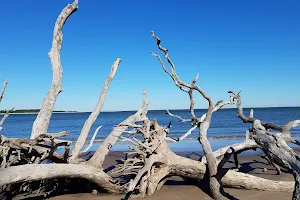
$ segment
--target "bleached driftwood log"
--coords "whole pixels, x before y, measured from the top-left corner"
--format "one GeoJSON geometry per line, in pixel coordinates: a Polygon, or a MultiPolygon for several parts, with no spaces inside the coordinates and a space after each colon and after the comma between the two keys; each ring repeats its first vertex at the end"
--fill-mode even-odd
{"type": "Polygon", "coordinates": [[[14,183],[18,183],[26,181],[36,181],[45,179],[62,178],[81,178],[86,179],[102,187],[109,192],[120,193],[123,189],[123,187],[112,183],[113,181],[111,177],[106,174],[103,170],[83,164],[33,164],[29,165],[14,166],[4,169],[0,171],[1,178],[0,187],[9,184],[14,183]]]}
{"type": "Polygon", "coordinates": [[[89,116],[84,125],[82,129],[79,137],[76,142],[73,150],[69,159],[70,162],[74,162],[78,157],[86,141],[86,139],[94,122],[95,122],[97,118],[100,113],[105,101],[106,95],[111,82],[113,79],[116,73],[121,60],[120,58],[117,58],[113,64],[111,68],[111,71],[105,82],[99,97],[98,103],[96,105],[93,111],[89,116]]]}
{"type": "Polygon", "coordinates": [[[72,4],[68,4],[62,11],[58,17],[54,29],[53,34],[52,47],[49,53],[49,57],[51,62],[53,74],[52,83],[48,92],[44,99],[40,110],[32,127],[31,140],[41,134],[46,134],[47,132],[50,121],[56,100],[59,93],[63,91],[62,86],[62,79],[63,71],[62,66],[60,60],[60,54],[62,45],[63,35],[62,30],[65,23],[68,18],[73,13],[77,10],[78,6],[78,0],[75,0],[72,4]]]}
{"type": "Polygon", "coordinates": [[[300,173],[299,175],[300,169],[300,161],[299,163],[300,154],[289,147],[284,139],[280,135],[276,133],[272,133],[266,130],[264,126],[263,126],[258,119],[253,122],[253,137],[257,144],[261,145],[266,154],[271,160],[271,161],[284,168],[291,171],[293,173],[295,180],[295,185],[293,195],[293,200],[300,200],[300,173]]]}

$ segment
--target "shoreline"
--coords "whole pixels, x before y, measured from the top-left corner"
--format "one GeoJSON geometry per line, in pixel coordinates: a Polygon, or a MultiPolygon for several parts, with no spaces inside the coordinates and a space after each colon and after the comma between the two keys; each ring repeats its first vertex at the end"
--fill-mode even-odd
{"type": "MultiPolygon", "coordinates": [[[[188,139],[178,142],[179,143],[168,142],[169,147],[172,151],[176,153],[189,152],[198,152],[198,153],[202,151],[202,147],[198,140],[194,139],[188,139]]],[[[239,143],[244,141],[244,138],[231,138],[227,139],[209,139],[213,151],[214,151],[223,147],[230,146],[234,144],[239,143]]],[[[114,152],[120,152],[129,151],[128,147],[133,145],[132,143],[124,141],[119,141],[113,145],[111,151],[114,152]]],[[[96,151],[98,148],[102,143],[95,140],[92,146],[89,150],[91,152],[96,151]]],[[[253,151],[253,150],[244,152],[240,155],[257,155],[262,152],[259,150],[253,151]]],[[[294,144],[290,144],[290,147],[294,149],[299,150],[298,146],[294,144]]],[[[87,141],[83,148],[83,149],[87,147],[89,145],[89,141],[87,141]]],[[[61,153],[65,150],[63,149],[58,149],[57,152],[61,153]]],[[[70,150],[72,150],[74,144],[73,143],[70,150]]]]}
{"type": "MultiPolygon", "coordinates": [[[[39,113],[35,112],[27,112],[23,113],[9,113],[9,115],[20,115],[29,114],[33,115],[33,114],[37,115],[39,113]]],[[[53,112],[53,114],[57,114],[57,113],[61,114],[65,114],[78,113],[86,113],[84,112],[53,112]]],[[[0,113],[0,115],[5,115],[5,113],[0,113]]]]}
{"type": "MultiPolygon", "coordinates": [[[[271,107],[265,106],[267,107],[246,107],[243,109],[275,109],[273,108],[282,109],[293,108],[300,109],[300,106],[282,106],[276,107],[269,106],[271,107]]],[[[149,109],[149,111],[161,111],[165,112],[166,110],[175,111],[189,111],[189,109],[182,109],[178,108],[180,109],[149,109]]],[[[106,111],[102,111],[103,113],[107,113],[124,112],[135,112],[138,110],[116,110],[118,111],[113,110],[111,110],[106,111]]],[[[93,111],[67,111],[63,112],[52,112],[55,113],[69,113],[67,114],[74,113],[90,113],[93,111]]],[[[27,112],[25,113],[9,113],[12,114],[38,114],[38,112],[27,112]]],[[[205,108],[198,108],[200,109],[195,109],[195,111],[203,111],[208,110],[205,108]]],[[[223,108],[222,110],[227,110],[236,109],[236,107],[232,107],[227,108],[223,108]]],[[[0,113],[0,115],[4,115],[6,113],[0,113]]]]}
{"type": "MultiPolygon", "coordinates": [[[[200,199],[207,200],[211,199],[209,195],[208,188],[200,182],[187,181],[179,177],[170,177],[163,187],[151,196],[146,195],[145,199],[152,200],[158,200],[162,199],[167,200],[171,200],[175,199],[182,200],[189,200],[200,199]]],[[[272,166],[267,164],[267,161],[256,155],[252,156],[244,156],[240,155],[238,158],[242,167],[240,171],[263,178],[280,181],[289,181],[294,180],[292,175],[285,170],[282,170],[282,175],[276,175],[276,172],[272,166]]],[[[271,199],[275,200],[290,199],[292,198],[292,192],[287,193],[274,191],[275,192],[255,191],[239,189],[224,188],[226,192],[238,199],[249,200],[257,199],[258,200],[271,199]]],[[[104,199],[109,200],[120,200],[126,196],[123,194],[113,194],[101,193],[97,195],[92,194],[92,188],[88,191],[83,191],[82,188],[85,187],[81,185],[79,189],[75,189],[74,193],[55,196],[50,198],[52,200],[78,200],[82,199],[89,200],[93,199],[98,200],[104,199]]],[[[120,159],[124,158],[125,153],[113,151],[109,153],[103,164],[103,169],[109,174],[112,167],[110,166],[116,165],[120,159]]],[[[200,159],[200,155],[196,152],[182,152],[180,153],[176,152],[178,155],[196,160],[200,159]]],[[[226,162],[225,168],[233,168],[234,164],[232,157],[227,164],[226,162]]],[[[91,153],[87,153],[86,157],[91,156],[91,153]]]]}

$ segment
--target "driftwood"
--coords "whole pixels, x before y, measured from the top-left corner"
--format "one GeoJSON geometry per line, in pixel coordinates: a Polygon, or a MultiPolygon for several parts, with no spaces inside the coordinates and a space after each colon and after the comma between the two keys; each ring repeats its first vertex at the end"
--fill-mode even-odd
{"type": "Polygon", "coordinates": [[[54,29],[53,34],[52,47],[48,55],[50,59],[52,67],[53,75],[52,83],[50,89],[45,97],[40,110],[33,124],[32,129],[31,137],[32,139],[36,137],[41,134],[46,134],[47,132],[50,121],[56,100],[58,95],[63,91],[62,86],[62,78],[63,72],[60,60],[60,53],[62,45],[63,36],[62,31],[63,26],[70,15],[76,11],[78,7],[78,0],[75,0],[73,3],[66,6],[58,17],[54,29]]]}
{"type": "Polygon", "coordinates": [[[91,148],[96,137],[98,132],[102,127],[102,125],[98,127],[95,131],[91,139],[89,144],[85,149],[80,152],[80,154],[88,152],[90,148],[91,148]]]}
{"type": "MultiPolygon", "coordinates": [[[[176,73],[175,67],[173,63],[169,57],[167,49],[161,46],[161,41],[159,37],[154,34],[154,31],[152,31],[152,37],[156,40],[158,49],[164,53],[164,56],[171,68],[171,72],[168,71],[159,55],[152,53],[152,55],[156,56],[161,64],[164,70],[173,80],[177,87],[178,87],[184,92],[188,93],[190,100],[190,104],[191,122],[194,126],[194,129],[196,125],[199,129],[199,141],[202,145],[204,154],[207,160],[209,179],[210,188],[214,199],[224,199],[225,192],[222,187],[220,179],[217,175],[218,171],[217,160],[213,153],[209,142],[207,136],[207,131],[210,126],[212,115],[212,113],[218,110],[224,106],[228,104],[234,104],[234,99],[230,97],[230,101],[226,102],[220,101],[214,106],[212,99],[199,87],[196,84],[199,75],[197,74],[191,84],[184,82],[180,79],[176,73]],[[194,98],[193,93],[194,91],[198,92],[202,97],[208,101],[208,109],[207,113],[200,118],[197,118],[194,111],[194,98]]],[[[188,120],[184,120],[180,117],[178,118],[182,121],[190,121],[188,120]]]]}
{"type": "MultiPolygon", "coordinates": [[[[51,87],[43,102],[41,109],[33,125],[31,139],[7,138],[1,135],[0,140],[1,144],[0,154],[1,152],[1,168],[5,168],[0,173],[2,175],[1,182],[2,190],[5,185],[16,184],[20,182],[28,182],[61,177],[70,178],[78,177],[87,179],[100,185],[107,190],[111,192],[121,192],[123,187],[112,183],[111,177],[105,173],[101,168],[97,168],[84,163],[76,165],[69,164],[68,161],[71,142],[57,139],[59,137],[67,136],[67,132],[63,132],[56,134],[46,134],[55,102],[58,95],[62,90],[62,69],[60,61],[60,53],[62,42],[62,32],[63,26],[68,17],[78,9],[78,0],[76,0],[71,4],[67,5],[62,11],[55,24],[53,36],[52,47],[49,53],[53,72],[53,78],[51,87]],[[39,164],[47,159],[56,162],[64,162],[67,164],[39,164]],[[64,146],[65,150],[65,154],[58,154],[54,151],[60,146],[64,146]]],[[[92,117],[95,118],[99,113],[104,102],[104,99],[109,85],[121,60],[117,59],[112,67],[112,71],[105,84],[98,103],[92,117]]],[[[2,99],[7,82],[5,82],[3,90],[1,94],[2,99]]],[[[88,132],[89,127],[84,127],[84,134],[88,132]]],[[[90,119],[91,123],[90,126],[94,122],[90,119]]],[[[82,139],[78,142],[82,142],[82,139]]]]}
{"type": "Polygon", "coordinates": [[[0,94],[0,104],[3,98],[4,94],[4,93],[8,83],[8,80],[7,80],[3,83],[3,86],[2,90],[0,94]]]}
{"type": "MultiPolygon", "coordinates": [[[[48,180],[60,178],[64,180],[78,178],[87,180],[111,193],[127,193],[127,197],[133,192],[142,197],[153,194],[163,186],[170,176],[178,176],[191,179],[200,180],[208,178],[208,182],[214,199],[223,199],[231,197],[223,191],[223,186],[252,190],[290,192],[294,190],[294,199],[299,199],[299,172],[298,153],[287,146],[287,142],[299,144],[290,134],[290,129],[300,125],[300,121],[296,120],[282,126],[262,122],[254,118],[252,112],[248,118],[243,115],[240,94],[229,91],[232,95],[228,101],[218,101],[215,105],[209,96],[197,85],[198,73],[191,84],[183,81],[178,77],[175,67],[168,54],[168,50],[161,46],[159,38],[152,31],[152,36],[156,41],[158,49],[162,51],[166,60],[170,65],[171,71],[167,70],[160,56],[154,53],[151,54],[156,56],[161,64],[163,69],[172,79],[177,87],[189,95],[191,119],[185,119],[167,110],[167,114],[178,119],[182,122],[191,122],[191,128],[179,138],[173,138],[169,136],[171,125],[161,127],[156,119],[148,119],[147,115],[148,107],[146,100],[146,90],[143,91],[142,104],[138,111],[113,128],[111,132],[89,160],[84,160],[79,156],[90,149],[100,127],[96,130],[88,147],[82,150],[92,126],[102,109],[109,86],[115,75],[121,59],[117,58],[111,68],[111,72],[105,82],[94,110],[86,121],[71,153],[70,154],[71,141],[61,139],[69,134],[65,131],[57,133],[46,133],[57,97],[62,90],[62,67],[60,61],[60,53],[62,42],[62,31],[64,23],[78,8],[78,0],[74,0],[72,4],[67,5],[62,11],[55,24],[51,49],[49,55],[52,66],[53,78],[49,91],[44,100],[40,111],[33,125],[30,139],[24,138],[10,138],[0,135],[0,162],[1,166],[0,173],[0,191],[4,191],[7,186],[19,187],[25,191],[33,182],[40,181],[44,184],[49,184],[48,180]],[[237,103],[239,117],[245,122],[253,124],[250,137],[248,131],[244,142],[225,147],[213,152],[207,137],[207,131],[210,126],[212,115],[226,105],[237,103]],[[223,169],[223,167],[230,157],[234,156],[236,168],[240,168],[237,155],[241,152],[257,148],[262,149],[274,167],[279,166],[289,170],[294,174],[295,182],[268,180],[233,170],[223,169]],[[179,142],[185,139],[197,128],[199,135],[199,141],[204,151],[204,156],[199,160],[193,160],[176,154],[170,150],[167,141],[179,142]],[[102,166],[105,159],[112,147],[119,139],[130,142],[134,145],[127,154],[127,158],[122,163],[117,165],[111,174],[105,173],[102,166]],[[195,116],[194,105],[194,92],[198,92],[208,103],[208,108],[206,113],[199,117],[195,116]],[[65,148],[64,153],[60,154],[55,151],[59,148],[65,148]],[[122,180],[122,176],[132,177],[130,180],[122,180]],[[276,134],[268,130],[270,129],[282,132],[276,134]],[[52,162],[48,164],[42,163],[47,160],[52,162]],[[121,135],[127,132],[127,138],[121,135]],[[140,137],[135,137],[136,133],[140,137]]],[[[43,188],[36,193],[49,195],[54,189],[42,192],[43,188]]],[[[0,95],[0,103],[7,84],[6,80],[0,95]]],[[[1,120],[0,128],[8,116],[9,110],[1,120]]]]}
{"type": "Polygon", "coordinates": [[[85,123],[82,129],[79,137],[77,141],[69,159],[70,162],[74,162],[75,159],[80,155],[80,151],[81,151],[85,143],[91,127],[96,120],[104,104],[106,95],[107,92],[110,84],[114,77],[116,73],[121,60],[120,58],[117,58],[113,64],[111,68],[111,71],[105,82],[102,90],[97,104],[93,111],[88,118],[85,123]]]}
{"type": "MultiPolygon", "coordinates": [[[[2,126],[4,123],[4,122],[8,117],[10,112],[11,112],[15,109],[13,108],[11,109],[6,111],[6,112],[2,118],[1,117],[0,124],[0,132],[2,128],[2,126]]],[[[3,83],[3,87],[2,90],[0,94],[0,104],[2,100],[5,92],[6,86],[7,88],[8,80],[7,80],[3,83]]]]}
{"type": "Polygon", "coordinates": [[[249,117],[246,117],[243,112],[241,97],[240,93],[229,91],[237,100],[237,106],[238,112],[237,116],[245,123],[252,123],[253,125],[251,130],[254,141],[260,146],[270,161],[276,169],[278,174],[280,174],[280,167],[281,167],[290,171],[293,173],[295,180],[295,185],[293,195],[293,200],[300,199],[300,189],[299,185],[300,183],[299,174],[300,164],[299,160],[300,154],[296,151],[295,151],[286,144],[290,142],[299,145],[299,141],[295,140],[291,135],[290,131],[291,129],[300,125],[300,120],[295,120],[288,123],[284,125],[280,125],[273,123],[266,123],[254,118],[254,112],[255,111],[251,110],[249,117]],[[268,130],[279,131],[279,132],[272,132],[268,130]]]}
{"type": "MultiPolygon", "coordinates": [[[[136,152],[128,152],[128,159],[123,161],[114,171],[113,173],[130,174],[136,175],[134,179],[130,181],[127,190],[131,192],[138,188],[140,196],[143,197],[147,194],[151,195],[160,188],[168,176],[174,175],[199,180],[203,179],[207,171],[206,165],[207,161],[205,157],[202,158],[200,162],[198,161],[183,157],[176,154],[170,150],[166,141],[166,133],[164,127],[160,126],[154,118],[151,122],[150,136],[149,139],[142,142],[134,138],[126,138],[126,140],[131,142],[135,146],[132,149],[136,152]]],[[[294,182],[274,181],[268,180],[250,175],[230,170],[225,173],[223,169],[220,181],[227,187],[240,188],[252,190],[272,191],[275,189],[285,192],[291,192],[293,189],[294,182]]],[[[258,145],[252,140],[248,139],[244,142],[240,143],[231,146],[236,152],[253,148],[257,148],[258,145]]],[[[223,147],[222,149],[213,152],[214,157],[218,158],[217,163],[221,162],[226,151],[223,147]]],[[[144,134],[141,131],[140,134],[144,134]]]]}
{"type": "Polygon", "coordinates": [[[112,131],[107,137],[92,157],[88,162],[91,166],[101,167],[103,163],[105,158],[108,154],[113,145],[115,144],[123,132],[125,132],[128,128],[130,124],[134,124],[134,123],[142,121],[146,119],[147,110],[146,95],[146,90],[144,90],[143,93],[143,97],[142,104],[140,108],[135,114],[130,116],[113,129],[112,131]]]}

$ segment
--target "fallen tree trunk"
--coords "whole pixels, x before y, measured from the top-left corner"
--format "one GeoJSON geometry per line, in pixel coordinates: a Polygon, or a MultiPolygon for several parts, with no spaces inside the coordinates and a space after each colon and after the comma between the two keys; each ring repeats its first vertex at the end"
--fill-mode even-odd
{"type": "Polygon", "coordinates": [[[0,176],[1,178],[0,187],[9,184],[13,184],[23,182],[35,181],[47,179],[60,178],[81,178],[86,179],[98,185],[103,188],[109,192],[116,193],[121,193],[124,189],[124,187],[112,183],[112,178],[109,176],[102,170],[96,168],[85,164],[29,164],[27,165],[14,166],[0,170],[0,176]]]}
{"type": "MultiPolygon", "coordinates": [[[[32,164],[28,165],[15,166],[0,170],[0,176],[1,178],[0,187],[9,184],[55,178],[81,178],[86,179],[96,184],[109,192],[118,193],[123,193],[126,187],[111,183],[113,182],[112,178],[105,173],[102,170],[86,164],[32,164]]],[[[152,172],[150,182],[147,189],[149,194],[153,194],[156,190],[161,180],[168,175],[175,175],[200,180],[206,175],[206,164],[204,163],[177,155],[167,148],[167,144],[163,144],[154,155],[149,157],[153,159],[151,165],[147,166],[146,172],[154,166],[156,166],[156,172],[152,172]]],[[[228,169],[221,179],[224,186],[234,188],[246,189],[250,190],[273,191],[289,192],[293,191],[294,186],[294,182],[268,180],[251,175],[233,171],[228,169]]],[[[131,181],[129,187],[134,189],[139,181],[131,181]]]]}
{"type": "Polygon", "coordinates": [[[300,158],[300,154],[289,147],[284,139],[277,133],[273,133],[266,131],[265,127],[261,124],[259,120],[255,120],[253,124],[253,137],[257,144],[261,145],[266,154],[271,160],[271,161],[280,166],[292,172],[294,176],[295,180],[293,196],[293,200],[299,200],[300,198],[299,176],[300,170],[300,164],[299,160],[300,158]]]}
{"type": "Polygon", "coordinates": [[[293,196],[293,200],[300,200],[300,181],[299,177],[300,169],[300,164],[299,160],[300,158],[300,154],[289,147],[287,143],[291,142],[299,145],[300,143],[291,136],[290,130],[300,125],[300,120],[291,121],[286,124],[281,126],[274,123],[266,123],[254,118],[252,109],[249,117],[246,117],[243,112],[242,103],[240,93],[236,93],[230,90],[229,93],[233,94],[235,99],[237,99],[237,106],[238,112],[237,116],[245,123],[250,123],[253,125],[251,130],[254,141],[259,145],[270,161],[276,169],[278,174],[280,171],[279,166],[292,172],[295,180],[293,196]],[[279,133],[270,132],[269,130],[279,131],[279,133]]]}
{"type": "MultiPolygon", "coordinates": [[[[274,191],[289,192],[293,191],[294,182],[284,181],[275,181],[262,178],[252,175],[234,171],[232,170],[223,170],[225,171],[221,180],[223,185],[227,187],[234,188],[252,190],[268,191],[270,192],[274,191]]],[[[174,175],[178,175],[195,179],[201,180],[206,172],[206,167],[204,163],[200,162],[176,155],[172,155],[170,160],[171,160],[170,174],[174,175]]]]}

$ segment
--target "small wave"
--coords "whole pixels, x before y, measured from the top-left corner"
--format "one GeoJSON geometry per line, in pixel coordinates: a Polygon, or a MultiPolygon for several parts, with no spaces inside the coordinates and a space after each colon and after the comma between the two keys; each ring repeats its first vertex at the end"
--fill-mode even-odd
{"type": "MultiPolygon", "coordinates": [[[[229,139],[245,139],[245,135],[218,135],[216,136],[208,136],[208,139],[224,140],[229,139]]],[[[102,143],[106,139],[104,136],[103,138],[99,138],[94,140],[94,143],[102,143]]],[[[198,140],[198,136],[191,136],[193,137],[188,137],[184,139],[186,140],[198,140]]],[[[295,133],[294,135],[292,132],[292,136],[295,138],[300,138],[300,134],[295,133]]],[[[121,139],[116,140],[119,142],[128,142],[121,139]]],[[[77,139],[74,138],[70,139],[73,143],[77,141],[75,140],[77,139]]],[[[182,135],[177,135],[179,136],[174,136],[171,138],[177,138],[181,136],[182,135]]],[[[137,139],[141,139],[142,141],[142,137],[134,137],[137,139]]],[[[89,143],[90,141],[91,140],[87,140],[86,143],[89,143]]]]}

